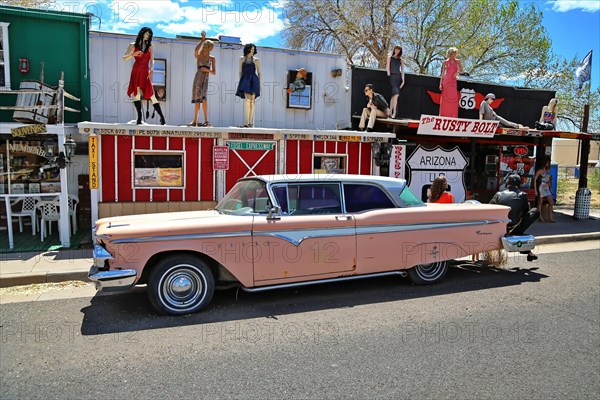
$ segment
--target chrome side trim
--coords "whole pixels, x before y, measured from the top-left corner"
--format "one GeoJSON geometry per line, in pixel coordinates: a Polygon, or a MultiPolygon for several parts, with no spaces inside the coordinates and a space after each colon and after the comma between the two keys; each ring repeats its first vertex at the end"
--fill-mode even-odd
{"type": "Polygon", "coordinates": [[[301,242],[307,239],[315,238],[330,237],[351,236],[355,235],[355,227],[344,227],[342,228],[323,229],[313,230],[305,230],[283,231],[258,231],[254,233],[254,237],[274,237],[288,242],[296,246],[299,246],[301,242]]]}
{"type": "Polygon", "coordinates": [[[320,284],[353,280],[396,275],[403,277],[407,275],[407,271],[392,271],[388,272],[376,273],[362,275],[346,276],[335,278],[331,278],[293,283],[279,284],[259,287],[249,288],[241,286],[241,289],[247,292],[260,292],[281,289],[299,287],[320,284]]]}
{"type": "MultiPolygon", "coordinates": [[[[304,240],[313,238],[336,237],[342,236],[400,232],[420,230],[440,229],[493,224],[502,223],[508,223],[508,220],[486,220],[463,222],[456,222],[428,223],[405,225],[396,224],[392,225],[378,225],[364,226],[357,228],[349,227],[313,229],[280,230],[258,231],[253,232],[255,237],[274,237],[288,242],[298,247],[304,240]]],[[[185,240],[239,237],[252,236],[252,231],[243,231],[241,232],[227,232],[162,236],[153,236],[133,238],[125,238],[113,240],[112,243],[118,244],[127,243],[140,243],[158,241],[176,241],[185,240]]]]}
{"type": "Polygon", "coordinates": [[[167,236],[152,236],[133,238],[124,238],[111,241],[111,243],[119,244],[126,243],[140,243],[158,241],[176,241],[198,239],[208,239],[223,238],[238,237],[251,236],[252,232],[248,229],[247,231],[235,232],[222,232],[216,233],[194,234],[175,235],[167,236]]]}
{"type": "Polygon", "coordinates": [[[92,266],[88,274],[88,278],[95,283],[98,290],[102,290],[106,289],[110,290],[131,288],[135,283],[137,275],[137,271],[133,269],[104,271],[100,271],[97,266],[92,266]]]}
{"type": "Polygon", "coordinates": [[[426,223],[406,225],[379,225],[359,227],[356,228],[358,236],[359,235],[381,233],[387,233],[411,231],[422,230],[441,229],[473,226],[495,224],[504,222],[508,223],[510,220],[482,220],[480,221],[456,222],[426,223]]]}
{"type": "Polygon", "coordinates": [[[530,251],[535,248],[535,237],[532,235],[522,235],[520,236],[508,236],[502,237],[502,242],[504,249],[508,252],[515,252],[530,251]]]}

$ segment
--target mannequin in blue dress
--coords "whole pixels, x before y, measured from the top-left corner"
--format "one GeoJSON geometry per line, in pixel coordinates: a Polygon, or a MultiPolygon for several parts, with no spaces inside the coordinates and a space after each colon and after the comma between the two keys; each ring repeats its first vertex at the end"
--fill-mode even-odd
{"type": "Polygon", "coordinates": [[[260,86],[261,72],[259,59],[254,56],[257,53],[255,44],[249,43],[244,46],[243,55],[240,59],[240,79],[237,90],[236,95],[244,99],[244,127],[254,127],[254,121],[255,99],[260,96],[260,86]]]}

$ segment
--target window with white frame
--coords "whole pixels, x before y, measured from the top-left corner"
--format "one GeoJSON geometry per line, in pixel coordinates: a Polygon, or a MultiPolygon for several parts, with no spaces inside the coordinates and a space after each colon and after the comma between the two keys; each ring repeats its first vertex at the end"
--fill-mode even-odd
{"type": "Polygon", "coordinates": [[[9,46],[8,29],[9,23],[0,22],[0,89],[11,90],[10,77],[10,67],[9,63],[10,59],[9,52],[9,46]]]}

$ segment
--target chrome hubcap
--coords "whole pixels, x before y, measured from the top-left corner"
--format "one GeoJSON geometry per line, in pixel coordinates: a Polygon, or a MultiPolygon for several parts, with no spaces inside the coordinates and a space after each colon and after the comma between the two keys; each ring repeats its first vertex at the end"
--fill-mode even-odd
{"type": "Polygon", "coordinates": [[[431,280],[436,278],[444,270],[445,262],[433,262],[435,263],[426,264],[417,266],[416,269],[421,278],[425,280],[431,280]]]}
{"type": "Polygon", "coordinates": [[[166,304],[170,307],[175,309],[182,310],[193,306],[198,303],[203,295],[205,285],[202,277],[194,268],[180,266],[176,266],[163,277],[161,288],[162,296],[166,304]]]}

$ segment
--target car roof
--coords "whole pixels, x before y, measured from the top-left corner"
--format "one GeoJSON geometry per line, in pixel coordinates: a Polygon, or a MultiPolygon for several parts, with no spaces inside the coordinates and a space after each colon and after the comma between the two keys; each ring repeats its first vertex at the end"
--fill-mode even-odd
{"type": "Polygon", "coordinates": [[[305,182],[330,182],[367,183],[374,183],[385,187],[388,189],[403,189],[407,182],[403,179],[380,176],[364,175],[342,174],[279,174],[275,175],[261,175],[253,177],[244,178],[240,180],[259,179],[271,184],[276,183],[305,182]]]}

